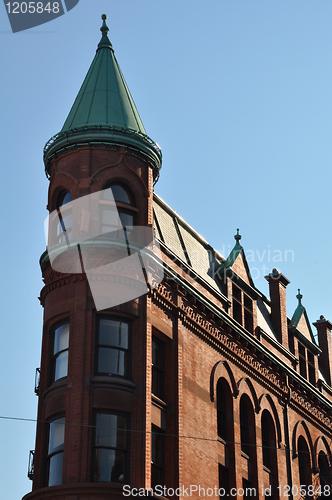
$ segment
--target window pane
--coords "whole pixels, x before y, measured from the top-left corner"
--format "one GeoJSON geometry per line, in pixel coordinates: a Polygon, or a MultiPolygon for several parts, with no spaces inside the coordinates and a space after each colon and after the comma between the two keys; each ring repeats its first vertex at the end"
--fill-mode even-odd
{"type": "Polygon", "coordinates": [[[96,449],[95,464],[95,475],[94,480],[100,482],[123,482],[124,478],[124,471],[125,453],[122,451],[110,449],[96,449]]]}
{"type": "Polygon", "coordinates": [[[96,425],[96,438],[95,445],[98,446],[120,448],[123,450],[126,448],[126,418],[122,416],[117,415],[103,414],[97,414],[96,425]]]}
{"type": "Polygon", "coordinates": [[[102,213],[102,224],[117,228],[119,227],[119,217],[117,208],[115,206],[113,207],[103,208],[102,213]]]}
{"type": "Polygon", "coordinates": [[[122,322],[111,320],[107,320],[101,319],[99,325],[99,344],[113,346],[118,346],[128,350],[128,324],[122,322]]]}
{"type": "Polygon", "coordinates": [[[61,326],[55,330],[54,335],[54,355],[58,352],[69,348],[69,325],[68,323],[66,324],[61,326]]]}
{"type": "Polygon", "coordinates": [[[68,192],[64,195],[61,205],[62,206],[66,204],[71,202],[72,201],[72,197],[70,193],[68,192]]]}
{"type": "MultiPolygon", "coordinates": [[[[131,204],[129,197],[125,190],[122,186],[118,185],[111,185],[110,188],[112,192],[114,200],[120,202],[124,203],[131,204]]],[[[111,199],[111,198],[107,189],[103,194],[103,199],[111,199]]]]}
{"type": "Polygon", "coordinates": [[[57,454],[50,458],[49,469],[49,477],[48,486],[54,486],[62,484],[62,478],[63,458],[63,454],[62,452],[57,454]]]}
{"type": "Polygon", "coordinates": [[[114,374],[124,376],[126,375],[126,352],[120,350],[108,348],[104,348],[100,347],[98,351],[98,373],[114,374]]]}
{"type": "Polygon", "coordinates": [[[55,368],[54,381],[55,381],[63,377],[66,377],[68,372],[68,351],[65,351],[58,355],[58,356],[55,361],[55,368]]]}
{"type": "Polygon", "coordinates": [[[123,227],[129,228],[133,227],[133,216],[129,214],[122,212],[119,211],[119,214],[121,222],[123,227]]]}
{"type": "Polygon", "coordinates": [[[48,454],[50,454],[63,449],[64,441],[65,422],[65,418],[63,417],[50,422],[49,445],[48,454]]]}

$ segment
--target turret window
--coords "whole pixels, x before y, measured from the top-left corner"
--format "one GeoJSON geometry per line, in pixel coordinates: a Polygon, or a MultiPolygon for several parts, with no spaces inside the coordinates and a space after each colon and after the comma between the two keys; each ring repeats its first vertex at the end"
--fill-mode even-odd
{"type": "Polygon", "coordinates": [[[103,413],[96,414],[96,421],[94,445],[94,454],[95,458],[94,465],[94,481],[99,482],[124,482],[126,474],[127,458],[127,418],[122,415],[103,413]]]}
{"type": "Polygon", "coordinates": [[[53,382],[59,379],[67,376],[68,370],[68,359],[69,337],[69,323],[66,323],[55,329],[54,334],[53,371],[53,382]]]}
{"type": "Polygon", "coordinates": [[[101,234],[105,234],[117,231],[121,231],[123,227],[128,232],[135,223],[135,214],[137,211],[135,207],[134,199],[130,192],[122,186],[118,184],[114,184],[106,187],[102,194],[100,219],[101,221],[101,234]],[[114,205],[115,201],[116,207],[114,205]]]}
{"type": "Polygon", "coordinates": [[[122,321],[104,318],[99,320],[98,343],[97,349],[98,353],[97,366],[97,370],[98,374],[116,375],[124,377],[128,377],[129,337],[129,324],[122,321]]]}
{"type": "Polygon", "coordinates": [[[47,455],[48,467],[48,486],[54,486],[62,484],[63,453],[64,446],[65,424],[65,417],[61,417],[52,421],[50,424],[49,433],[48,456],[47,455]]]}
{"type": "Polygon", "coordinates": [[[72,211],[71,207],[72,197],[69,191],[65,191],[60,194],[58,201],[57,208],[59,217],[59,221],[57,225],[57,235],[58,243],[67,242],[67,243],[71,240],[72,224],[72,211]]]}

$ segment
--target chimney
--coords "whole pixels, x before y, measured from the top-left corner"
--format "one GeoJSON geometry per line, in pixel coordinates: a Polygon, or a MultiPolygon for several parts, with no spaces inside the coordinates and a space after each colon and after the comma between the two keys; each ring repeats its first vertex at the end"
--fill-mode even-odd
{"type": "Polygon", "coordinates": [[[326,319],[322,314],[317,322],[313,323],[317,330],[318,336],[319,346],[321,350],[320,358],[320,362],[323,374],[325,377],[327,382],[331,387],[332,383],[332,363],[331,340],[331,332],[332,326],[331,322],[326,319]]]}
{"type": "Polygon", "coordinates": [[[269,288],[271,304],[271,318],[273,326],[280,342],[285,348],[289,349],[288,336],[288,329],[286,307],[286,288],[290,281],[282,274],[278,270],[274,268],[271,273],[264,278],[269,282],[269,288]]]}

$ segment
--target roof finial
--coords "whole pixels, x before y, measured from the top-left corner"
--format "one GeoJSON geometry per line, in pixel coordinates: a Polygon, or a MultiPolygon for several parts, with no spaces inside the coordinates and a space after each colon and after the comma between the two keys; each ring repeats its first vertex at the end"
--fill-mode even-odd
{"type": "Polygon", "coordinates": [[[106,23],[107,16],[105,15],[107,14],[103,14],[101,17],[103,21],[102,26],[100,29],[101,33],[102,31],[102,36],[101,40],[98,45],[98,49],[97,50],[101,48],[111,48],[111,50],[113,50],[112,45],[108,37],[108,33],[109,29],[106,23]]]}
{"type": "Polygon", "coordinates": [[[237,228],[237,233],[234,237],[234,239],[235,239],[237,243],[239,243],[242,237],[239,233],[239,228],[237,228]]]}
{"type": "Polygon", "coordinates": [[[296,297],[298,299],[299,303],[300,306],[301,304],[301,300],[303,296],[300,292],[300,289],[298,289],[298,293],[296,297]]]}
{"type": "Polygon", "coordinates": [[[109,29],[106,23],[107,15],[103,13],[101,17],[103,21],[102,27],[100,28],[100,32],[101,30],[103,36],[107,36],[109,29]]]}

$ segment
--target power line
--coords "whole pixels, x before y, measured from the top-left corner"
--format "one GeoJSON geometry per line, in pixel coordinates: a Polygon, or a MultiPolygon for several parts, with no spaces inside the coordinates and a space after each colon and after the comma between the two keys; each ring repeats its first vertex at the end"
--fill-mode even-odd
{"type": "MultiPolygon", "coordinates": [[[[211,442],[221,442],[219,438],[212,438],[193,436],[187,435],[173,434],[162,432],[150,431],[121,428],[117,428],[117,431],[123,431],[123,432],[140,434],[149,435],[155,434],[160,435],[166,437],[170,437],[180,439],[189,439],[198,441],[211,442]]],[[[0,415],[0,420],[20,421],[25,422],[41,423],[48,424],[53,421],[47,420],[41,420],[29,418],[18,417],[4,416],[0,415]]],[[[290,450],[288,451],[294,452],[295,450],[286,447],[280,448],[276,446],[267,446],[259,444],[255,444],[245,443],[245,445],[251,447],[269,449],[279,451],[290,450]]],[[[97,427],[96,425],[88,424],[82,424],[70,423],[66,423],[57,425],[62,425],[74,427],[82,427],[96,429],[97,427]]],[[[241,445],[241,442],[231,441],[226,440],[225,444],[241,445]]],[[[301,451],[300,454],[319,455],[319,453],[314,453],[303,451],[301,451]]],[[[332,454],[327,449],[325,454],[330,456],[332,461],[332,454]]],[[[97,426],[100,428],[105,428],[101,426],[97,426]]]]}

